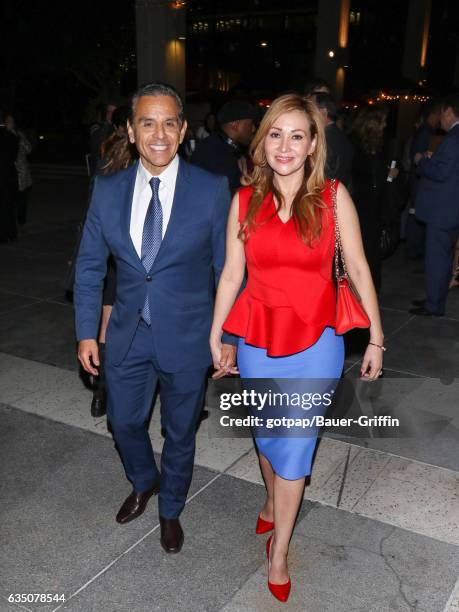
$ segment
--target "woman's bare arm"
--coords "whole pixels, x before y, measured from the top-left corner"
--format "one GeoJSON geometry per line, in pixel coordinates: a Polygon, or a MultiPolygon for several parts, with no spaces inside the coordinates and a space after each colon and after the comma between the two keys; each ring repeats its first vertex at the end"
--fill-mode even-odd
{"type": "Polygon", "coordinates": [[[233,198],[228,218],[226,241],[226,254],[225,263],[220,278],[218,286],[215,304],[213,322],[210,337],[210,341],[214,367],[219,370],[226,365],[221,363],[221,344],[222,326],[230,311],[234,303],[244,278],[245,266],[245,255],[242,241],[238,237],[240,226],[238,219],[239,213],[239,197],[237,193],[233,198]]]}
{"type": "MultiPolygon", "coordinates": [[[[358,217],[354,204],[347,190],[343,185],[339,184],[337,195],[337,215],[344,257],[348,273],[355,287],[361,296],[362,304],[370,320],[370,342],[379,346],[383,345],[384,339],[377,297],[370,271],[364,252],[358,217]]],[[[366,378],[373,380],[378,376],[382,366],[382,349],[369,344],[362,363],[361,373],[366,378]]]]}

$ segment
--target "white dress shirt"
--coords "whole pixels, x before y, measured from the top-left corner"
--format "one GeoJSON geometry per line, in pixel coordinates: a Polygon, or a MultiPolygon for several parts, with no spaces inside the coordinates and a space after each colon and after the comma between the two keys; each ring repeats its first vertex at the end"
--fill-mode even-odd
{"type": "MultiPolygon", "coordinates": [[[[142,237],[144,222],[148,207],[152,197],[152,190],[149,182],[153,176],[146,169],[143,165],[141,160],[139,160],[135,183],[131,212],[130,225],[130,235],[135,248],[140,259],[141,256],[142,237]]],[[[179,157],[176,155],[170,164],[158,177],[160,179],[159,192],[159,197],[163,212],[162,235],[164,237],[171,214],[174,196],[179,163],[179,157]]]]}

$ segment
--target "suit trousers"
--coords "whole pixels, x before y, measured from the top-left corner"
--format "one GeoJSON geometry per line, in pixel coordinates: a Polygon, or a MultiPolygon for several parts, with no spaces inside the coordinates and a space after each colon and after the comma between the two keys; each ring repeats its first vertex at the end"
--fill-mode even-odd
{"type": "Polygon", "coordinates": [[[164,518],[178,518],[184,506],[192,477],[195,449],[195,436],[197,424],[203,405],[207,368],[184,372],[172,373],[164,372],[159,366],[155,353],[153,333],[148,325],[140,321],[128,353],[120,365],[109,364],[109,338],[107,338],[107,357],[106,371],[107,393],[107,415],[112,428],[113,436],[128,478],[136,491],[144,491],[160,482],[159,513],[164,518]],[[158,383],[161,402],[161,424],[165,432],[165,440],[161,457],[161,473],[157,468],[148,431],[148,425],[152,408],[152,402],[158,383]]]}
{"type": "Polygon", "coordinates": [[[450,282],[452,274],[452,268],[454,249],[459,233],[459,227],[448,229],[440,229],[427,222],[426,227],[425,256],[425,274],[426,296],[425,308],[434,314],[439,315],[444,315],[450,282]]]}
{"type": "Polygon", "coordinates": [[[408,257],[413,259],[424,256],[425,248],[425,224],[417,219],[414,214],[408,214],[405,232],[406,232],[406,251],[408,257]]]}

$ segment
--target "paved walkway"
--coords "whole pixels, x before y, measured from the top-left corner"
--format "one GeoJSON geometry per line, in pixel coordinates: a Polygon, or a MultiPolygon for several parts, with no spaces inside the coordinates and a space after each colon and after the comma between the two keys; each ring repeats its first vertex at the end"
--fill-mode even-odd
{"type": "MultiPolygon", "coordinates": [[[[113,518],[129,489],[104,419],[92,419],[89,414],[90,393],[81,380],[75,358],[72,307],[62,299],[65,262],[71,251],[75,222],[81,218],[85,205],[86,181],[74,177],[66,181],[43,181],[34,187],[28,230],[17,245],[0,247],[0,463],[2,471],[0,517],[0,611],[33,610],[87,612],[211,611],[242,612],[277,610],[317,612],[379,612],[392,611],[459,612],[458,570],[459,566],[458,442],[457,387],[459,368],[459,290],[451,294],[445,319],[414,318],[406,312],[413,297],[422,297],[422,265],[405,259],[402,247],[385,266],[381,304],[387,343],[383,397],[406,409],[415,425],[429,421],[429,434],[405,438],[322,438],[292,544],[290,558],[293,587],[288,605],[278,604],[267,591],[264,558],[265,537],[254,535],[254,523],[264,497],[251,439],[213,437],[209,418],[199,429],[194,479],[182,520],[186,537],[182,554],[168,557],[159,545],[157,504],[151,503],[142,518],[120,527],[113,518]],[[64,594],[65,601],[8,603],[9,594],[64,594]]],[[[360,338],[358,334],[347,340],[346,381],[357,378],[360,338]]],[[[150,426],[155,452],[162,448],[157,406],[150,426]]]]}

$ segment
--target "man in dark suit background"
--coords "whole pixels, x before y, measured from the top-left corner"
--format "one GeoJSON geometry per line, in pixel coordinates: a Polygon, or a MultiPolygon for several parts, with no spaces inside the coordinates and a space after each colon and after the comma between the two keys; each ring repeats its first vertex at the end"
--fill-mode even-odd
{"type": "Polygon", "coordinates": [[[231,192],[234,193],[241,185],[240,180],[244,170],[245,154],[254,134],[255,128],[254,122],[257,117],[257,109],[245,101],[232,100],[224,104],[217,114],[218,129],[211,133],[208,137],[197,142],[196,148],[190,160],[194,164],[204,169],[227,177],[231,192]]]}
{"type": "Polygon", "coordinates": [[[4,120],[4,114],[0,109],[0,243],[16,240],[17,236],[16,213],[16,206],[18,186],[18,177],[15,164],[18,153],[19,145],[19,140],[12,132],[7,129],[4,120]]]}
{"type": "Polygon", "coordinates": [[[324,119],[327,149],[326,168],[325,167],[326,177],[330,179],[335,178],[342,182],[349,190],[351,182],[352,172],[353,148],[351,142],[343,132],[336,124],[338,113],[337,104],[329,93],[315,93],[314,96],[316,103],[324,119]]]}
{"type": "Polygon", "coordinates": [[[441,108],[437,102],[428,102],[422,111],[422,122],[416,130],[411,141],[409,152],[410,167],[409,174],[409,199],[410,201],[406,226],[406,243],[408,256],[414,258],[421,257],[424,255],[425,236],[425,225],[416,218],[415,211],[416,194],[420,177],[417,171],[417,165],[427,151],[431,150],[431,144],[434,137],[439,126],[441,108]]]}
{"type": "MultiPolygon", "coordinates": [[[[166,552],[180,552],[184,538],[179,517],[185,503],[192,476],[196,425],[202,408],[206,376],[211,360],[209,337],[213,307],[213,290],[224,264],[225,233],[230,197],[226,178],[208,173],[179,159],[177,150],[186,133],[182,99],[172,87],[158,82],[143,87],[133,96],[128,129],[130,142],[136,145],[140,158],[138,163],[116,174],[96,177],[77,262],[74,296],[79,359],[86,371],[96,376],[99,362],[97,339],[103,286],[109,252],[115,258],[117,279],[116,297],[106,335],[107,414],[127,476],[133,485],[133,490],[121,507],[116,518],[119,523],[127,523],[142,514],[150,497],[159,492],[160,540],[166,552]],[[160,389],[162,426],[165,431],[165,440],[161,458],[161,474],[156,466],[147,426],[153,394],[159,382],[160,389]]],[[[223,343],[220,375],[234,370],[236,348],[223,343]]]]}
{"type": "Polygon", "coordinates": [[[416,302],[419,306],[410,310],[412,314],[428,316],[444,316],[449,284],[451,278],[454,249],[459,233],[459,94],[454,94],[443,100],[440,119],[442,129],[447,133],[435,153],[427,151],[418,163],[419,181],[416,198],[416,217],[426,225],[425,250],[425,275],[426,301],[416,302]]]}

